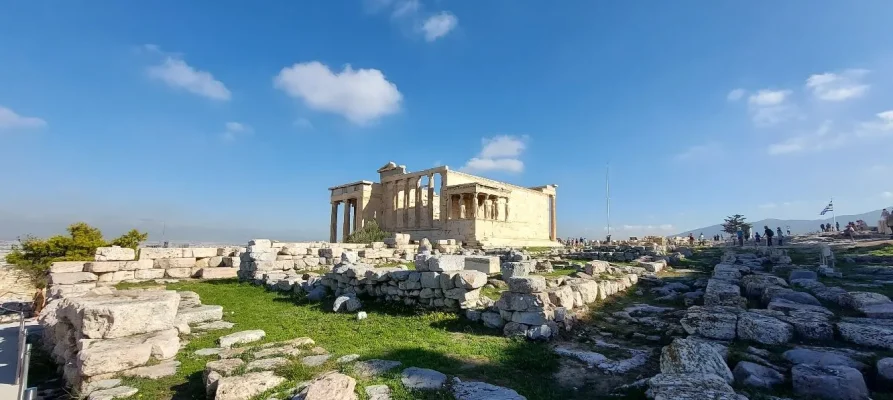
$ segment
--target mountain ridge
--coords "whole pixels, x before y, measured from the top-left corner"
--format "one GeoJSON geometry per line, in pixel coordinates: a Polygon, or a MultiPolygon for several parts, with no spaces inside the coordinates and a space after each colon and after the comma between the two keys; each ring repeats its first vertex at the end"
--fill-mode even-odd
{"type": "MultiPolygon", "coordinates": [[[[774,229],[780,227],[784,230],[790,229],[792,234],[801,234],[811,232],[817,232],[820,228],[821,224],[833,223],[833,217],[822,219],[809,220],[791,219],[787,220],[783,219],[771,218],[754,221],[746,221],[762,231],[762,226],[768,226],[774,229]]],[[[880,217],[881,209],[858,214],[846,215],[839,215],[836,219],[842,226],[851,221],[863,220],[870,226],[875,226],[880,217]]],[[[722,223],[686,231],[670,236],[687,236],[691,233],[698,237],[702,233],[708,237],[718,234],[728,235],[722,229],[722,223]]],[[[892,207],[886,207],[889,211],[892,207]]]]}

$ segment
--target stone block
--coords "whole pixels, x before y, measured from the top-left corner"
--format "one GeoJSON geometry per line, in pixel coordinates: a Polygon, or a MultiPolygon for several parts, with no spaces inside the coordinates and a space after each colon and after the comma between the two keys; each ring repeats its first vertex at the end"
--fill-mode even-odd
{"type": "Polygon", "coordinates": [[[196,258],[185,258],[181,257],[179,258],[160,258],[154,260],[153,268],[163,269],[180,268],[191,268],[195,266],[196,262],[196,258]]]}
{"type": "MultiPolygon", "coordinates": [[[[134,278],[138,280],[142,280],[159,279],[165,277],[165,270],[161,269],[143,269],[139,270],[134,270],[134,278]]],[[[147,260],[151,262],[153,260],[147,260]]]]}
{"type": "Polygon", "coordinates": [[[88,283],[71,284],[50,286],[47,294],[49,298],[53,298],[64,297],[73,294],[84,293],[96,288],[96,282],[90,282],[88,283]]]}
{"type": "Polygon", "coordinates": [[[250,246],[254,246],[266,248],[271,248],[272,244],[271,240],[267,239],[253,239],[248,242],[249,247],[250,246]]]}
{"type": "Polygon", "coordinates": [[[508,279],[507,282],[510,291],[516,293],[533,293],[544,292],[546,288],[545,278],[541,276],[523,276],[521,277],[513,277],[508,279]]]}
{"type": "Polygon", "coordinates": [[[224,257],[223,262],[225,267],[230,268],[240,268],[241,264],[241,260],[240,257],[236,256],[232,256],[228,257],[224,257]]]}
{"type": "Polygon", "coordinates": [[[536,269],[534,264],[529,262],[520,261],[518,262],[508,262],[502,263],[500,268],[503,280],[507,280],[513,277],[527,276],[536,269]]]}
{"type": "Polygon", "coordinates": [[[178,321],[188,324],[195,324],[213,321],[218,321],[222,319],[223,314],[223,310],[222,306],[216,305],[201,305],[201,306],[183,309],[178,311],[177,318],[178,321]]]}
{"type": "Polygon", "coordinates": [[[116,283],[128,280],[132,280],[135,279],[134,271],[116,271],[114,272],[109,272],[98,275],[97,283],[116,283]]]}
{"type": "Polygon", "coordinates": [[[51,273],[67,273],[84,272],[85,262],[77,261],[63,261],[61,262],[55,262],[51,264],[49,271],[51,273]]]}
{"type": "Polygon", "coordinates": [[[493,256],[474,256],[474,257],[465,257],[465,270],[472,270],[481,272],[488,275],[495,274],[500,272],[500,262],[499,257],[493,256]]]}
{"type": "Polygon", "coordinates": [[[66,285],[84,283],[95,282],[99,278],[95,274],[87,272],[72,272],[70,273],[50,273],[48,276],[48,283],[52,285],[66,285]]]}
{"type": "Polygon", "coordinates": [[[217,256],[218,248],[184,248],[182,257],[203,258],[208,258],[217,256]]]}
{"type": "Polygon", "coordinates": [[[704,306],[721,306],[746,307],[746,301],[740,294],[740,287],[734,284],[718,279],[709,279],[707,287],[704,296],[704,306]]]}
{"type": "Polygon", "coordinates": [[[131,261],[125,261],[123,265],[121,266],[120,270],[124,271],[143,270],[149,269],[153,268],[154,264],[154,260],[144,259],[139,260],[131,261]]]}
{"type": "Polygon", "coordinates": [[[162,271],[165,271],[165,276],[169,278],[179,279],[183,279],[191,277],[193,272],[191,268],[169,268],[162,271]]]}
{"type": "Polygon", "coordinates": [[[130,248],[124,248],[116,246],[110,247],[100,247],[96,249],[94,259],[96,261],[126,261],[135,260],[136,256],[135,250],[130,248]]]}
{"type": "Polygon", "coordinates": [[[430,258],[427,263],[428,271],[440,272],[462,271],[465,267],[465,256],[457,255],[438,255],[430,258]]]}
{"type": "Polygon", "coordinates": [[[552,320],[554,315],[552,310],[546,309],[547,310],[535,311],[517,311],[512,314],[512,322],[529,325],[543,325],[552,320]]]}
{"type": "Polygon", "coordinates": [[[93,262],[88,262],[84,264],[84,271],[94,273],[102,273],[118,271],[123,267],[126,262],[124,261],[97,261],[93,262]]]}
{"type": "Polygon", "coordinates": [[[143,333],[173,329],[181,296],[174,291],[155,291],[123,290],[115,292],[111,295],[64,298],[56,313],[71,321],[78,321],[74,327],[82,337],[93,339],[119,338],[143,333]]]}
{"type": "Polygon", "coordinates": [[[238,269],[234,268],[202,268],[199,273],[200,279],[221,279],[236,278],[238,273],[238,269]]]}
{"type": "Polygon", "coordinates": [[[440,282],[440,273],[436,272],[420,272],[420,281],[422,288],[429,288],[433,289],[441,287],[440,282]]]}
{"type": "Polygon", "coordinates": [[[182,258],[182,249],[178,248],[139,248],[139,256],[140,260],[146,259],[153,260],[163,258],[182,258]]]}
{"type": "Polygon", "coordinates": [[[460,287],[469,290],[477,289],[483,287],[487,282],[487,276],[485,273],[475,270],[465,270],[463,271],[459,271],[455,274],[454,283],[455,287],[460,287]]]}

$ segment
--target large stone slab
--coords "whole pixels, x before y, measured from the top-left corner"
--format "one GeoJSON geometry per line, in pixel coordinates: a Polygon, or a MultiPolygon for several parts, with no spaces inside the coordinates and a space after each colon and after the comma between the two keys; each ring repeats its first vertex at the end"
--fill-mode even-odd
{"type": "Polygon", "coordinates": [[[737,383],[745,386],[770,390],[774,387],[784,382],[784,375],[773,369],[754,363],[746,361],[741,361],[735,367],[733,373],[737,383]]]}
{"type": "Polygon", "coordinates": [[[265,337],[266,333],[262,330],[248,330],[233,333],[219,338],[217,342],[220,347],[225,348],[229,348],[237,344],[242,344],[249,343],[261,340],[265,337]]]}
{"type": "Polygon", "coordinates": [[[692,335],[697,334],[707,338],[723,340],[732,340],[736,338],[739,310],[727,307],[707,307],[693,306],[688,309],[685,315],[680,321],[683,328],[688,334],[692,335]]]}
{"type": "Polygon", "coordinates": [[[151,379],[158,379],[164,377],[175,375],[180,364],[180,361],[171,360],[150,366],[139,367],[122,372],[121,375],[131,377],[135,377],[151,379]]]}
{"type": "Polygon", "coordinates": [[[546,289],[546,285],[545,278],[541,276],[523,276],[521,277],[513,277],[508,279],[507,281],[510,291],[514,293],[523,293],[527,294],[544,292],[546,289]]]}
{"type": "Polygon", "coordinates": [[[198,307],[184,309],[180,310],[177,316],[177,319],[188,324],[195,324],[221,320],[223,315],[223,310],[222,306],[216,305],[202,305],[198,307]]]}
{"type": "Polygon", "coordinates": [[[711,346],[701,341],[677,338],[670,344],[662,348],[660,360],[660,369],[663,374],[686,374],[697,373],[718,375],[730,384],[734,381],[733,375],[722,356],[711,346]]]}
{"type": "Polygon", "coordinates": [[[403,364],[399,361],[372,359],[373,360],[361,361],[354,364],[354,370],[357,375],[364,378],[370,378],[379,376],[390,370],[398,367],[403,364]]]}
{"type": "Polygon", "coordinates": [[[794,393],[804,398],[810,398],[834,400],[863,400],[869,398],[869,393],[862,374],[856,369],[841,365],[831,366],[820,366],[804,364],[794,365],[791,372],[794,393]]]}
{"type": "Polygon", "coordinates": [[[446,383],[447,378],[446,375],[435,370],[410,367],[411,368],[404,369],[401,374],[401,380],[404,386],[405,387],[411,390],[439,390],[443,388],[446,383]]]}
{"type": "Polygon", "coordinates": [[[164,331],[115,339],[83,339],[78,342],[77,366],[82,376],[94,376],[122,371],[145,365],[153,357],[160,359],[169,359],[175,356],[179,348],[179,338],[176,328],[164,331]]]}
{"type": "Polygon", "coordinates": [[[70,285],[75,284],[96,282],[99,277],[95,274],[87,272],[73,272],[63,273],[52,273],[48,274],[48,283],[52,285],[70,285]]]}
{"type": "Polygon", "coordinates": [[[499,257],[493,256],[471,256],[465,258],[465,270],[472,270],[481,272],[488,275],[495,274],[500,272],[500,261],[499,257]]]}
{"type": "Polygon", "coordinates": [[[127,386],[119,386],[113,388],[94,391],[87,397],[87,400],[109,400],[129,398],[138,393],[138,389],[127,386]]]}
{"type": "Polygon", "coordinates": [[[453,395],[456,400],[525,400],[527,399],[511,389],[490,384],[483,382],[464,382],[454,379],[452,389],[453,395]]]}
{"type": "Polygon", "coordinates": [[[80,261],[63,261],[52,263],[49,270],[50,273],[67,273],[84,272],[85,264],[87,263],[80,261]]]}
{"type": "Polygon", "coordinates": [[[837,327],[841,338],[845,341],[856,344],[866,346],[875,347],[893,350],[893,327],[876,324],[845,322],[838,322],[837,327]]]}
{"type": "Polygon", "coordinates": [[[707,287],[704,296],[704,306],[727,306],[744,308],[746,305],[746,300],[741,295],[740,286],[718,279],[709,279],[707,287]]]}
{"type": "Polygon", "coordinates": [[[116,291],[112,295],[87,296],[63,299],[58,311],[59,315],[68,319],[83,337],[92,339],[107,338],[119,338],[144,333],[164,330],[173,328],[180,300],[180,296],[175,291],[157,291],[124,290],[116,291]]]}
{"type": "Polygon", "coordinates": [[[116,246],[111,247],[100,247],[96,249],[94,259],[96,261],[126,261],[135,260],[136,256],[135,250],[130,248],[124,248],[116,246]]]}
{"type": "Polygon", "coordinates": [[[706,399],[717,400],[747,400],[747,397],[736,394],[733,388],[722,378],[713,374],[693,373],[671,374],[661,373],[649,379],[647,397],[657,400],[702,400],[706,399]]]}
{"type": "Polygon", "coordinates": [[[354,400],[358,397],[354,393],[356,382],[352,377],[334,371],[323,374],[312,381],[302,390],[298,397],[304,400],[354,400]]]}
{"type": "Polygon", "coordinates": [[[277,376],[272,371],[263,371],[244,374],[239,376],[223,377],[216,382],[215,400],[242,400],[249,399],[281,384],[285,382],[285,378],[277,376]]]}
{"type": "Polygon", "coordinates": [[[437,272],[460,271],[465,269],[465,256],[459,255],[439,255],[431,257],[427,261],[427,271],[437,272]]]}
{"type": "Polygon", "coordinates": [[[200,279],[225,279],[236,278],[238,275],[238,268],[212,267],[207,268],[202,268],[199,273],[200,279]]]}
{"type": "Polygon", "coordinates": [[[794,330],[792,325],[777,318],[773,311],[767,310],[759,310],[766,311],[761,313],[755,312],[744,312],[738,316],[737,335],[739,339],[750,340],[769,345],[777,345],[786,343],[792,339],[794,330]]]}
{"type": "Polygon", "coordinates": [[[164,269],[174,269],[191,268],[195,266],[196,262],[196,258],[189,258],[179,257],[177,258],[159,258],[154,260],[153,268],[164,269]]]}

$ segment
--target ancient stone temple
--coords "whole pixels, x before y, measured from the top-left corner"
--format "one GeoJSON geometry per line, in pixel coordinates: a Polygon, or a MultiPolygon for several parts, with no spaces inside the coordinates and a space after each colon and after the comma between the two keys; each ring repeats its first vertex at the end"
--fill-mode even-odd
{"type": "Polygon", "coordinates": [[[360,181],[331,187],[331,213],[330,242],[338,241],[339,207],[341,211],[341,240],[346,239],[349,234],[364,226],[367,221],[375,220],[383,230],[409,234],[414,241],[426,238],[431,240],[454,239],[472,247],[535,246],[557,246],[556,193],[557,184],[527,188],[496,181],[452,170],[445,166],[409,173],[404,166],[390,162],[378,170],[380,182],[360,181]]]}

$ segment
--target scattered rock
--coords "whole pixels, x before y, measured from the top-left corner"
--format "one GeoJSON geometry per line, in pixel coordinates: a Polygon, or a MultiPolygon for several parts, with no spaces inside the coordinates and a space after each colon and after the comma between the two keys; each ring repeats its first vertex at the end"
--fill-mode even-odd
{"type": "Polygon", "coordinates": [[[723,358],[714,348],[701,342],[676,337],[670,345],[664,347],[661,352],[660,363],[660,369],[662,374],[694,374],[698,373],[711,374],[721,377],[728,383],[732,383],[734,378],[723,358]]]}
{"type": "Polygon", "coordinates": [[[738,339],[751,340],[764,344],[775,345],[786,343],[792,339],[794,330],[792,325],[779,319],[772,315],[773,311],[769,310],[758,310],[763,312],[750,311],[740,314],[738,318],[737,331],[738,339]]]}
{"type": "Polygon", "coordinates": [[[373,386],[368,386],[364,389],[369,400],[390,400],[390,396],[391,392],[390,388],[386,385],[371,385],[373,386]]]}
{"type": "Polygon", "coordinates": [[[356,361],[361,356],[357,354],[349,354],[338,358],[335,363],[341,364],[350,363],[356,361]]]}
{"type": "Polygon", "coordinates": [[[792,378],[794,393],[798,396],[832,400],[861,400],[869,398],[869,393],[862,375],[858,370],[843,365],[823,366],[800,364],[792,367],[792,378]]]}
{"type": "Polygon", "coordinates": [[[119,386],[110,389],[98,390],[93,392],[89,395],[88,400],[106,400],[121,399],[130,397],[134,395],[138,392],[138,389],[132,387],[124,386],[119,386]]]}
{"type": "Polygon", "coordinates": [[[301,363],[307,366],[314,367],[319,366],[323,364],[331,358],[331,355],[327,354],[322,355],[308,356],[301,359],[301,363]]]}
{"type": "Polygon", "coordinates": [[[357,313],[356,318],[359,321],[369,318],[366,312],[362,311],[357,313]]]}
{"type": "Polygon", "coordinates": [[[402,376],[401,381],[406,388],[413,390],[439,390],[443,388],[447,378],[444,374],[434,370],[411,367],[402,371],[402,376]]]}
{"type": "Polygon", "coordinates": [[[256,360],[248,363],[246,367],[246,371],[265,370],[271,370],[288,364],[288,359],[281,357],[275,357],[273,358],[268,358],[256,360]]]}
{"type": "Polygon", "coordinates": [[[180,364],[180,361],[170,360],[155,365],[140,367],[121,372],[123,376],[153,379],[158,379],[164,377],[175,375],[180,364]]]}
{"type": "Polygon", "coordinates": [[[354,371],[359,377],[368,378],[376,377],[392,369],[399,367],[403,363],[397,361],[373,359],[355,363],[354,367],[354,371]]]}
{"type": "Polygon", "coordinates": [[[224,349],[218,348],[203,348],[205,349],[196,350],[194,354],[198,356],[205,356],[218,355],[224,349]]]}
{"type": "Polygon", "coordinates": [[[779,372],[773,369],[747,361],[741,361],[736,366],[733,372],[736,382],[743,385],[756,388],[769,389],[784,382],[784,376],[779,372]]]}
{"type": "Polygon", "coordinates": [[[701,400],[705,399],[718,400],[747,400],[747,398],[736,394],[731,386],[722,378],[713,374],[697,373],[687,373],[673,374],[661,373],[648,380],[649,389],[646,393],[647,397],[659,400],[701,400]]]}
{"type": "Polygon", "coordinates": [[[262,330],[248,330],[246,331],[237,332],[218,338],[218,344],[224,348],[229,348],[237,344],[242,344],[249,343],[261,340],[265,337],[265,332],[262,330]]]}
{"type": "Polygon", "coordinates": [[[453,394],[456,400],[526,400],[526,398],[520,395],[515,391],[510,389],[482,382],[461,382],[458,378],[454,378],[452,389],[453,394]]]}
{"type": "Polygon", "coordinates": [[[361,308],[362,304],[359,299],[354,296],[339,296],[335,301],[333,305],[333,312],[353,312],[361,308]]]}
{"type": "Polygon", "coordinates": [[[216,393],[215,400],[242,400],[251,398],[277,386],[285,382],[285,378],[277,376],[272,371],[265,371],[261,372],[253,372],[238,376],[222,377],[216,383],[216,393]]]}
{"type": "Polygon", "coordinates": [[[336,372],[328,372],[318,377],[309,383],[301,392],[298,397],[304,400],[355,400],[357,397],[354,391],[357,382],[352,377],[336,372]]]}
{"type": "Polygon", "coordinates": [[[221,321],[215,321],[211,322],[199,324],[193,327],[194,330],[202,331],[213,330],[224,330],[233,328],[235,324],[231,322],[221,321]]]}

